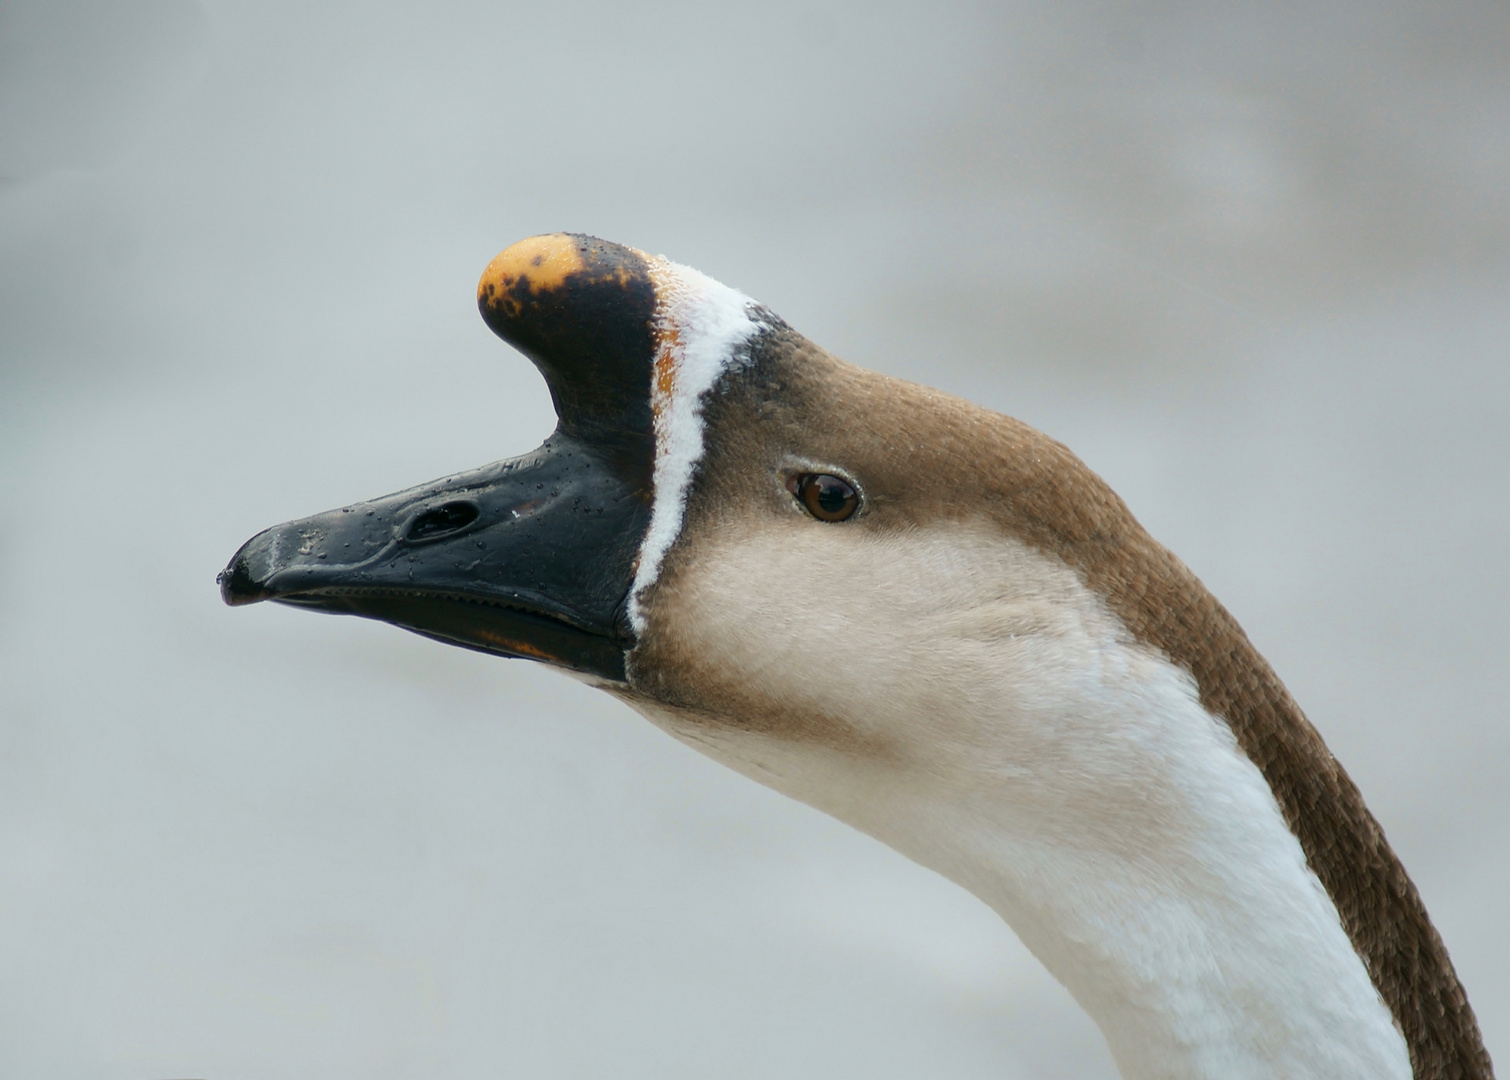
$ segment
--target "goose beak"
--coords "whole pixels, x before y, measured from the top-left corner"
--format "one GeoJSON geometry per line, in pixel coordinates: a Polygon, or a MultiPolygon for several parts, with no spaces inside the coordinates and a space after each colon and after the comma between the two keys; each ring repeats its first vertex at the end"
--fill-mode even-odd
{"type": "Polygon", "coordinates": [[[224,602],[236,606],[269,600],[300,607],[379,619],[438,640],[500,655],[536,659],[602,679],[625,680],[624,652],[635,644],[625,611],[640,546],[650,524],[655,440],[649,394],[657,340],[654,319],[656,292],[647,257],[638,251],[589,237],[555,233],[519,242],[499,255],[485,270],[477,292],[481,313],[494,332],[531,358],[546,379],[559,419],[557,430],[539,449],[525,456],[265,530],[244,544],[218,578],[224,602]]]}
{"type": "Polygon", "coordinates": [[[499,655],[535,659],[611,681],[624,681],[624,651],[634,643],[622,610],[633,576],[634,553],[649,516],[645,496],[617,475],[621,470],[598,449],[559,433],[534,453],[376,499],[275,526],[246,541],[217,579],[225,603],[237,606],[268,600],[303,608],[379,619],[435,639],[499,655]]]}

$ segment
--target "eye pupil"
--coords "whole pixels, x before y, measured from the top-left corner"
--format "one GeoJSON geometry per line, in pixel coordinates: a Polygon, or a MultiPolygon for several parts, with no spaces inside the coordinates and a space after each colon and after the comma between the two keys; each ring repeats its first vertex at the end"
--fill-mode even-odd
{"type": "Polygon", "coordinates": [[[817,498],[820,507],[829,514],[837,514],[843,511],[846,501],[850,496],[845,485],[831,483],[819,483],[817,498]]]}
{"type": "Polygon", "coordinates": [[[816,518],[823,521],[834,522],[846,520],[854,514],[859,504],[859,496],[854,487],[844,480],[831,474],[810,474],[797,478],[796,493],[807,510],[816,518]]]}

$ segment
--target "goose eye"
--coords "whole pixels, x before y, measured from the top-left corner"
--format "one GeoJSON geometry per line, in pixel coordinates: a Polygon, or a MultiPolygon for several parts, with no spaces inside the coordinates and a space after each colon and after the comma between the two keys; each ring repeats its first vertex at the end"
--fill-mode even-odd
{"type": "Polygon", "coordinates": [[[788,486],[807,510],[817,519],[826,522],[840,522],[852,517],[859,505],[859,495],[853,486],[839,477],[829,474],[808,474],[794,477],[788,486]]]}

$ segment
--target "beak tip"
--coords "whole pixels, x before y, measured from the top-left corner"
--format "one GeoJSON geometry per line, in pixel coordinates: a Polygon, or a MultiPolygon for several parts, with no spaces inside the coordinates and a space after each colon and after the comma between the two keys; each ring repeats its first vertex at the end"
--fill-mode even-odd
{"type": "Polygon", "coordinates": [[[272,594],[263,583],[254,579],[244,556],[239,554],[226,569],[217,574],[216,580],[223,602],[232,607],[243,606],[268,599],[272,594]]]}

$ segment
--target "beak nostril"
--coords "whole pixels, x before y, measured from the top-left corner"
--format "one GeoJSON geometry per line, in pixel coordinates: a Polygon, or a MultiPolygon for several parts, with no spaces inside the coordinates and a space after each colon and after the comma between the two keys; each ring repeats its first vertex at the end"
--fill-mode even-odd
{"type": "Polygon", "coordinates": [[[414,518],[405,530],[404,539],[410,542],[421,542],[439,539],[452,534],[473,523],[480,515],[479,507],[470,502],[451,502],[428,510],[414,518]]]}

